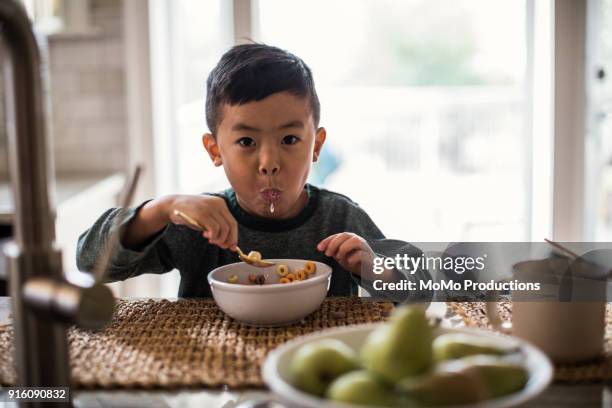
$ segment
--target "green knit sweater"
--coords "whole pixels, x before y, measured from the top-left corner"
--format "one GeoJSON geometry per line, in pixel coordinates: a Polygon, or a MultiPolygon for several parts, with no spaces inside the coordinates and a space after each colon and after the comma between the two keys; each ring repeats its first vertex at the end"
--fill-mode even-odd
{"type": "MultiPolygon", "coordinates": [[[[331,235],[342,232],[351,232],[363,237],[377,254],[388,256],[405,253],[411,256],[419,256],[421,250],[405,242],[386,239],[382,233],[364,210],[345,196],[307,184],[308,201],[306,206],[296,217],[280,221],[254,216],[244,211],[237,203],[235,192],[231,189],[213,195],[224,198],[230,211],[238,223],[239,246],[245,250],[258,250],[267,258],[289,258],[313,260],[329,264],[333,269],[328,296],[356,296],[359,284],[374,296],[380,295],[397,302],[427,300],[431,294],[423,293],[379,293],[373,289],[370,282],[345,270],[332,258],[327,257],[316,249],[318,242],[331,235]]],[[[184,226],[169,224],[140,250],[134,250],[123,247],[120,243],[116,245],[106,280],[111,281],[123,280],[145,273],[161,274],[176,269],[181,273],[178,297],[212,297],[206,275],[214,268],[239,261],[235,253],[210,244],[200,233],[184,226]]],[[[120,210],[115,208],[107,211],[86,231],[79,237],[77,253],[77,265],[81,271],[92,271],[103,244],[109,236],[120,210]]],[[[431,278],[426,270],[420,270],[414,275],[398,276],[397,279],[423,280],[431,278]]],[[[129,209],[122,226],[130,222],[144,203],[138,207],[129,209]]]]}

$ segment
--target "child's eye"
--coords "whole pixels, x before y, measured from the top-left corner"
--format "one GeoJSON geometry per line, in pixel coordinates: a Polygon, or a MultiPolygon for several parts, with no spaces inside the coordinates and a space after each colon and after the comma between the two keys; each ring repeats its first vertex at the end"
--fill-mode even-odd
{"type": "Polygon", "coordinates": [[[297,143],[299,140],[299,138],[293,135],[289,135],[282,138],[282,144],[292,145],[297,143]]]}
{"type": "Polygon", "coordinates": [[[251,147],[255,145],[255,141],[252,138],[248,137],[241,137],[237,142],[240,146],[245,147],[251,147]]]}

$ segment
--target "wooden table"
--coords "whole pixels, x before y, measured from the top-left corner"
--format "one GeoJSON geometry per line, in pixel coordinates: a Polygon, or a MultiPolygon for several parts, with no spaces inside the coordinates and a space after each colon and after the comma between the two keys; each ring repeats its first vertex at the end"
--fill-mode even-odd
{"type": "MultiPolygon", "coordinates": [[[[239,390],[241,391],[200,389],[201,390],[167,391],[75,391],[73,395],[75,407],[99,408],[106,407],[183,407],[232,408],[244,401],[253,400],[265,400],[273,398],[273,394],[264,390],[239,390]]],[[[553,384],[539,398],[524,406],[530,408],[551,408],[578,407],[582,408],[593,407],[612,408],[612,384],[564,385],[553,384]]],[[[10,311],[10,298],[0,296],[0,324],[7,321],[10,311]]],[[[444,315],[445,307],[444,303],[434,303],[427,312],[440,317],[444,315]]],[[[5,404],[7,408],[17,404],[5,404]]],[[[452,319],[445,322],[452,325],[452,319]]],[[[277,403],[273,407],[280,407],[277,403]]]]}

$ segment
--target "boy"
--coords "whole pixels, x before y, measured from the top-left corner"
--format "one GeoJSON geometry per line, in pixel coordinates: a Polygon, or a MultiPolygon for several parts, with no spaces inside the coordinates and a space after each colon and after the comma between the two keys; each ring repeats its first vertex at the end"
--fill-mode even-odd
{"type": "MultiPolygon", "coordinates": [[[[356,296],[358,282],[372,291],[370,280],[398,281],[404,278],[397,270],[385,270],[382,275],[372,275],[372,261],[378,252],[392,257],[399,252],[418,257],[420,250],[404,242],[387,240],[367,214],[347,197],[306,184],[312,161],[317,162],[326,138],[326,130],[319,126],[320,107],[310,69],[301,59],[281,49],[261,44],[247,44],[234,47],[224,54],[209,76],[207,82],[206,119],[210,132],[203,136],[203,145],[215,166],[222,166],[232,188],[220,193],[200,195],[171,195],[148,201],[128,212],[128,216],[121,226],[121,238],[110,265],[108,280],[122,280],[144,273],[163,273],[177,268],[181,275],[178,297],[210,297],[211,293],[206,277],[216,267],[238,261],[236,244],[246,251],[257,250],[266,258],[294,258],[325,262],[333,268],[329,296],[356,296]],[[174,210],[179,210],[197,220],[206,232],[191,230],[184,220],[174,214],[174,210]]],[[[80,270],[92,271],[98,254],[120,210],[112,209],[106,212],[79,238],[77,261],[80,270]]],[[[411,276],[413,280],[429,278],[428,272],[422,270],[411,276]]]]}

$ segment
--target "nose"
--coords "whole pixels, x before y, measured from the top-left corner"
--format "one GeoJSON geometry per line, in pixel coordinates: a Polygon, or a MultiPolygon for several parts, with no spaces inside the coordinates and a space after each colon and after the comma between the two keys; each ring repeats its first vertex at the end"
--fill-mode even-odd
{"type": "Polygon", "coordinates": [[[277,150],[273,148],[262,148],[260,152],[259,167],[259,171],[261,175],[276,175],[280,170],[280,158],[277,150]]]}

